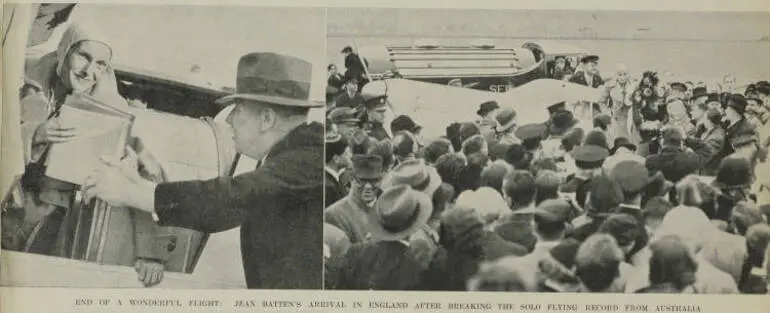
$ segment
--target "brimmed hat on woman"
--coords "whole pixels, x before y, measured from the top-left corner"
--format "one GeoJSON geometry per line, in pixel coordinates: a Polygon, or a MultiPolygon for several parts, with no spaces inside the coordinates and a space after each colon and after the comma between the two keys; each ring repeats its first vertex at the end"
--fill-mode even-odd
{"type": "Polygon", "coordinates": [[[517,122],[517,114],[515,110],[511,108],[503,108],[498,111],[495,118],[497,122],[496,131],[499,132],[503,132],[508,130],[516,126],[517,122]]]}

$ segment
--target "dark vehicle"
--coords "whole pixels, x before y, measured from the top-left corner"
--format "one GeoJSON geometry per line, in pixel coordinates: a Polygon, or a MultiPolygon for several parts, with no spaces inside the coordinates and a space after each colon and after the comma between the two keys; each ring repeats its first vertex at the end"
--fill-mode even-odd
{"type": "Polygon", "coordinates": [[[410,46],[395,46],[363,47],[359,48],[359,54],[369,62],[368,74],[372,80],[391,78],[400,78],[495,92],[503,92],[539,78],[547,78],[556,57],[570,58],[588,54],[586,50],[573,46],[549,42],[529,42],[520,47],[500,47],[485,41],[478,41],[465,46],[443,46],[433,41],[422,41],[410,46]]]}

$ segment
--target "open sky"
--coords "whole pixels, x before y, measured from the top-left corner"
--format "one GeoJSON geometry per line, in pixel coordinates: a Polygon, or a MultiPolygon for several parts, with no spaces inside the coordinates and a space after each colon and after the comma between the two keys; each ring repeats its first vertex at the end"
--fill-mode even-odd
{"type": "MultiPolygon", "coordinates": [[[[323,101],[325,86],[325,17],[323,9],[305,8],[268,8],[251,6],[153,5],[135,5],[77,4],[69,21],[76,21],[86,28],[98,31],[109,40],[115,53],[114,62],[175,76],[189,76],[191,66],[197,64],[202,67],[205,78],[215,86],[234,86],[238,59],[245,53],[265,51],[286,53],[314,63],[311,98],[323,101]]],[[[34,48],[49,51],[54,50],[65,27],[60,27],[46,44],[34,48]]]]}

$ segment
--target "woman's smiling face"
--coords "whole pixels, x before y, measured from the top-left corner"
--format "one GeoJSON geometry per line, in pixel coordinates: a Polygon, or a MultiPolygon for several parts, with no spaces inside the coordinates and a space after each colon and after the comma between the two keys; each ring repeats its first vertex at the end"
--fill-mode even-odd
{"type": "Polygon", "coordinates": [[[65,61],[63,68],[62,79],[67,86],[71,88],[74,93],[81,93],[93,87],[101,76],[107,71],[111,57],[112,52],[110,48],[102,43],[94,41],[83,41],[74,45],[70,50],[65,61]]]}

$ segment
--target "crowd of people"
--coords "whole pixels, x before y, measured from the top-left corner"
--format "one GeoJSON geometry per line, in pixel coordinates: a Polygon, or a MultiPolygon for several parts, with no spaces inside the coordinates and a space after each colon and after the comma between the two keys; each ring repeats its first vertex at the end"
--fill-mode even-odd
{"type": "Polygon", "coordinates": [[[766,172],[770,84],[764,80],[750,85],[741,92],[719,90],[701,83],[663,82],[650,70],[634,81],[623,66],[618,66],[616,76],[605,81],[598,75],[596,55],[582,58],[580,68],[564,79],[606,91],[600,102],[547,104],[549,120],[524,123],[515,110],[491,101],[467,104],[478,106],[477,116],[462,122],[449,122],[442,138],[421,138],[421,126],[408,115],[398,115],[385,125],[388,97],[384,94],[360,94],[360,77],[348,77],[327,104],[324,250],[325,288],[348,290],[410,290],[657,293],[767,293],[767,248],[770,237],[770,181],[758,174],[766,172]]]}

